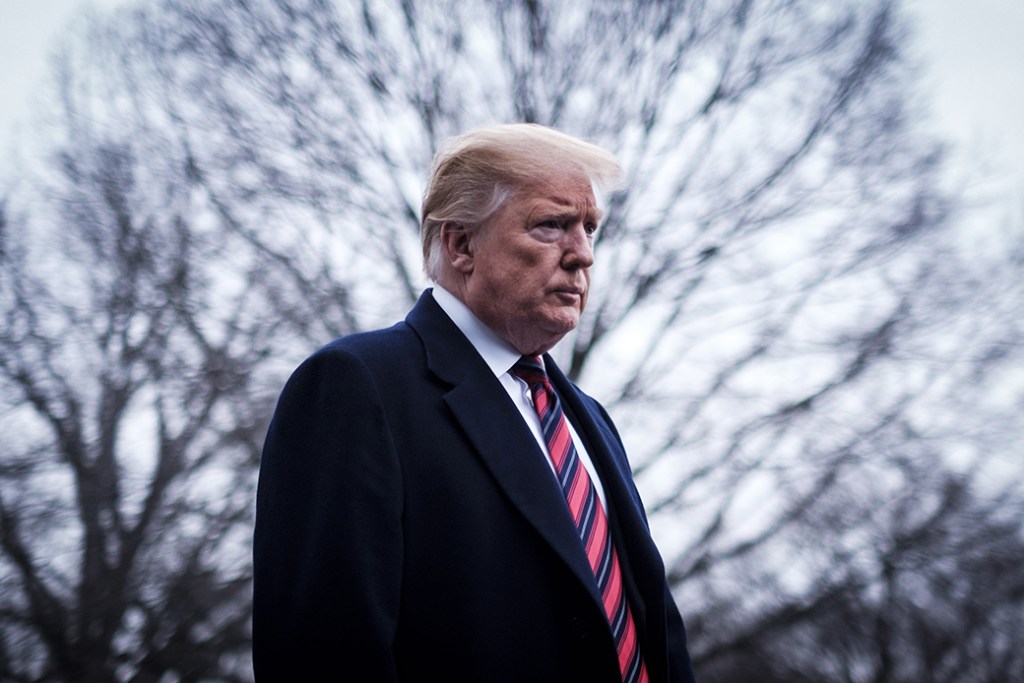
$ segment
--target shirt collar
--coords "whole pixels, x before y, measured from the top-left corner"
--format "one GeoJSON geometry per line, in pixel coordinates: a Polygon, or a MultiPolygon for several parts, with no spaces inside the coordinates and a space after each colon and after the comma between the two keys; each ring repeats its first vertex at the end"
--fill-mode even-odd
{"type": "Polygon", "coordinates": [[[434,300],[451,319],[474,347],[497,378],[507,372],[522,356],[506,341],[499,336],[477,318],[465,303],[436,283],[432,292],[434,300]]]}

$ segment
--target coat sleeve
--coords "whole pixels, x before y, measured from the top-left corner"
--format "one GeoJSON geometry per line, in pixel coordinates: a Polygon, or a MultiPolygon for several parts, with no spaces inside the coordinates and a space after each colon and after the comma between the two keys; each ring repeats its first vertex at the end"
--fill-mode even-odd
{"type": "Polygon", "coordinates": [[[254,542],[253,659],[257,681],[314,681],[337,678],[347,671],[365,671],[371,681],[396,680],[392,649],[398,613],[402,557],[402,500],[401,475],[377,386],[366,366],[351,354],[329,348],[315,354],[296,370],[283,391],[269,429],[262,456],[258,485],[254,542]]]}

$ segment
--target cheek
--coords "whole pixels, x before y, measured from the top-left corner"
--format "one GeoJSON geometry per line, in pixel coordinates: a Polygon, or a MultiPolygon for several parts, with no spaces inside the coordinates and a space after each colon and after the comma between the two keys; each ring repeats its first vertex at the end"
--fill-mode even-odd
{"type": "Polygon", "coordinates": [[[538,291],[543,289],[552,276],[553,269],[542,256],[528,251],[508,255],[510,257],[500,265],[500,274],[499,279],[506,291],[525,298],[531,294],[536,295],[538,291]]]}

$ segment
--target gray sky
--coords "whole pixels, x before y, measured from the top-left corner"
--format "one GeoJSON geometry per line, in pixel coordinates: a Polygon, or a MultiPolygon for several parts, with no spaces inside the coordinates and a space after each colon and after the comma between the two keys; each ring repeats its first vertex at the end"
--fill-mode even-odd
{"type": "Polygon", "coordinates": [[[967,183],[975,183],[973,198],[982,201],[992,200],[1002,207],[988,214],[994,220],[1010,219],[1020,222],[1024,208],[1024,42],[1024,2],[1019,0],[903,0],[918,25],[918,38],[911,54],[922,62],[924,68],[922,93],[930,100],[936,130],[957,148],[953,166],[954,177],[967,183]]]}
{"type": "MultiPolygon", "coordinates": [[[[905,5],[919,24],[919,36],[911,53],[925,68],[922,92],[931,101],[936,129],[959,148],[956,165],[968,176],[978,164],[992,167],[997,190],[1019,209],[1024,186],[1024,94],[1024,0],[905,0],[905,5]]],[[[101,10],[119,4],[125,0],[0,0],[0,147],[6,151],[30,118],[37,85],[48,76],[48,55],[74,13],[90,6],[101,10]]]]}
{"type": "MultiPolygon", "coordinates": [[[[12,127],[25,122],[32,112],[30,104],[36,85],[47,77],[49,69],[48,56],[54,41],[58,40],[65,26],[76,10],[90,4],[85,0],[0,0],[0,90],[3,94],[0,104],[0,139],[6,144],[12,135],[12,127]]],[[[107,0],[107,2],[93,3],[96,7],[111,6],[115,2],[107,0]]]]}
{"type": "MultiPolygon", "coordinates": [[[[1020,153],[1024,118],[1024,42],[1020,39],[1024,28],[1024,3],[1019,0],[909,0],[905,4],[919,22],[917,53],[926,66],[925,85],[931,92],[935,113],[944,127],[960,139],[986,145],[1008,136],[1016,137],[1015,148],[1020,153]]],[[[1019,153],[1014,156],[1019,160],[1024,156],[1019,153]]]]}

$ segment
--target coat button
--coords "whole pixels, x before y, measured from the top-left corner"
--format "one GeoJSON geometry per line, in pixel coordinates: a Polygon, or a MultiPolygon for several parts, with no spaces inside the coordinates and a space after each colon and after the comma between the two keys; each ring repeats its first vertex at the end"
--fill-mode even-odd
{"type": "Polygon", "coordinates": [[[586,640],[590,635],[590,629],[585,620],[578,616],[572,618],[570,622],[570,628],[573,635],[580,640],[586,640]]]}

